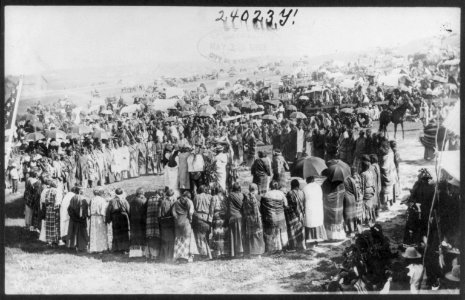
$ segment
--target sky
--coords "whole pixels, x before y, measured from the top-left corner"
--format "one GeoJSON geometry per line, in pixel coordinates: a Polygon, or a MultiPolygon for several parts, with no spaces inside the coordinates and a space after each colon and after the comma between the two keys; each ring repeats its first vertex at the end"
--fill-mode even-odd
{"type": "MultiPolygon", "coordinates": [[[[444,25],[458,33],[460,28],[460,8],[299,8],[296,16],[291,16],[286,24],[275,31],[252,30],[251,20],[255,9],[261,9],[264,15],[270,8],[196,7],[149,7],[53,6],[5,6],[5,75],[11,75],[41,73],[56,70],[111,66],[149,62],[173,62],[202,61],[213,55],[233,59],[267,55],[314,56],[339,52],[365,50],[380,47],[394,47],[415,40],[440,34],[444,25]],[[239,30],[225,32],[222,21],[215,21],[220,15],[219,11],[223,9],[229,25],[230,14],[238,8],[239,16],[247,9],[250,15],[247,27],[238,25],[239,30]]],[[[283,8],[275,7],[275,19],[283,8]]]]}

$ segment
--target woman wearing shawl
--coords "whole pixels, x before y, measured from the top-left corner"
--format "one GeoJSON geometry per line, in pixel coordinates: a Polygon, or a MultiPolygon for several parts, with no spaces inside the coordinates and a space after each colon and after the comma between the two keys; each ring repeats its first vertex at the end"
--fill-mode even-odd
{"type": "Polygon", "coordinates": [[[244,239],[244,223],[242,218],[244,195],[241,191],[241,186],[237,182],[233,184],[231,192],[228,197],[227,206],[228,213],[227,214],[229,228],[229,232],[230,250],[231,257],[242,257],[244,252],[244,245],[243,247],[244,239]]]}
{"type": "Polygon", "coordinates": [[[192,227],[194,232],[195,239],[200,256],[205,259],[212,259],[212,256],[208,241],[208,237],[210,232],[211,224],[213,216],[213,207],[212,196],[208,193],[206,185],[200,185],[198,192],[195,196],[193,202],[194,207],[194,211],[192,223],[192,227]]]}
{"type": "Polygon", "coordinates": [[[288,206],[285,194],[279,190],[279,183],[273,180],[270,185],[271,190],[264,195],[261,200],[261,212],[263,217],[263,221],[266,253],[272,253],[281,251],[288,246],[288,238],[286,222],[284,211],[284,207],[288,206]]]}
{"type": "Polygon", "coordinates": [[[216,166],[217,180],[219,184],[223,190],[227,191],[227,167],[229,160],[228,155],[229,154],[225,153],[225,149],[224,146],[220,145],[219,145],[215,148],[216,154],[216,155],[214,159],[215,161],[216,166]]]}
{"type": "Polygon", "coordinates": [[[371,226],[376,221],[376,217],[373,200],[375,193],[375,182],[373,177],[373,173],[371,169],[371,162],[364,160],[362,160],[362,164],[361,183],[361,189],[363,200],[364,205],[363,212],[363,222],[371,226]]]}
{"type": "Polygon", "coordinates": [[[161,235],[160,230],[159,214],[160,214],[161,203],[163,195],[161,191],[156,191],[154,195],[149,198],[147,202],[146,231],[147,244],[146,257],[148,258],[157,259],[159,258],[161,241],[160,239],[161,235]]]}
{"type": "Polygon", "coordinates": [[[285,213],[288,233],[289,241],[289,249],[292,250],[302,249],[306,250],[305,238],[304,215],[304,207],[305,197],[304,193],[300,189],[300,185],[298,180],[295,179],[291,181],[291,191],[288,192],[286,196],[287,197],[288,205],[285,209],[285,213]]]}
{"type": "Polygon", "coordinates": [[[143,188],[138,188],[135,197],[129,201],[130,209],[129,219],[130,221],[130,246],[129,257],[141,257],[144,255],[146,246],[146,224],[147,204],[147,200],[144,194],[143,188]]]}
{"type": "Polygon", "coordinates": [[[166,195],[163,195],[160,205],[160,209],[158,214],[160,225],[160,237],[161,241],[160,254],[160,261],[171,262],[174,257],[175,231],[175,227],[174,218],[172,212],[173,205],[176,201],[173,190],[166,187],[166,195]]]}
{"type": "Polygon", "coordinates": [[[266,155],[261,151],[259,151],[258,154],[259,158],[256,159],[253,164],[251,168],[251,172],[253,176],[253,183],[255,183],[258,187],[258,192],[261,196],[262,195],[266,193],[268,189],[268,176],[271,176],[271,167],[266,159],[266,155]]]}
{"type": "MultiPolygon", "coordinates": [[[[164,155],[169,155],[169,159],[164,171],[164,181],[167,186],[174,191],[176,196],[180,194],[179,187],[179,175],[178,177],[179,169],[179,156],[178,158],[179,150],[175,150],[169,154],[167,153],[164,155]]],[[[167,149],[173,149],[172,145],[168,145],[167,149]]]]}
{"type": "Polygon", "coordinates": [[[315,178],[313,176],[309,176],[306,180],[307,184],[305,186],[302,190],[305,196],[305,222],[306,234],[307,242],[317,242],[326,240],[327,236],[324,225],[324,217],[323,196],[321,186],[315,182],[315,178]]]}
{"type": "Polygon", "coordinates": [[[68,237],[68,231],[69,227],[70,217],[68,213],[68,208],[71,200],[76,194],[76,187],[72,187],[70,191],[64,195],[60,208],[60,226],[61,238],[64,243],[67,243],[68,237]]]}
{"type": "Polygon", "coordinates": [[[190,201],[191,196],[190,192],[186,192],[174,203],[172,211],[174,217],[175,231],[174,256],[174,260],[180,262],[192,262],[194,255],[198,254],[197,248],[193,232],[191,226],[192,219],[194,212],[194,206],[191,200],[190,201]]]}
{"type": "Polygon", "coordinates": [[[286,179],[286,175],[285,172],[289,170],[289,166],[287,162],[286,162],[279,149],[278,149],[274,151],[272,163],[273,179],[273,180],[278,181],[281,187],[285,187],[287,183],[286,179]]]}
{"type": "Polygon", "coordinates": [[[34,194],[34,185],[36,181],[37,183],[37,173],[34,171],[30,171],[30,176],[26,179],[24,195],[25,209],[25,224],[26,228],[28,228],[32,231],[34,227],[33,226],[32,219],[33,215],[33,211],[32,206],[33,208],[34,194]]]}
{"type": "Polygon", "coordinates": [[[379,210],[381,206],[380,196],[381,190],[381,177],[380,168],[378,162],[378,158],[376,154],[370,154],[369,157],[371,164],[373,175],[375,186],[375,195],[373,199],[374,204],[375,208],[376,218],[379,214],[379,210]]]}
{"type": "Polygon", "coordinates": [[[90,239],[89,252],[102,252],[108,250],[108,239],[107,226],[105,222],[105,216],[107,205],[107,200],[103,198],[103,190],[94,190],[94,197],[91,201],[89,205],[90,225],[90,239]]]}
{"type": "Polygon", "coordinates": [[[117,252],[122,252],[127,253],[129,250],[129,211],[130,207],[128,201],[125,199],[122,188],[118,188],[115,192],[116,196],[109,203],[106,212],[106,223],[112,223],[112,251],[117,252]]]}
{"type": "Polygon", "coordinates": [[[328,239],[331,240],[342,240],[346,238],[346,235],[344,230],[343,207],[343,202],[345,193],[344,186],[343,182],[338,181],[333,183],[330,179],[326,179],[322,185],[323,198],[324,210],[324,224],[328,239]]]}
{"type": "Polygon", "coordinates": [[[40,231],[41,226],[40,209],[40,201],[42,192],[45,187],[44,185],[43,187],[43,179],[44,181],[43,174],[39,177],[39,178],[33,185],[33,190],[32,205],[31,207],[33,211],[32,216],[32,225],[36,230],[40,231]]]}
{"type": "Polygon", "coordinates": [[[45,228],[42,228],[40,232],[45,231],[45,240],[49,246],[50,245],[57,246],[58,242],[60,238],[60,226],[59,208],[61,203],[62,197],[62,193],[57,187],[57,183],[52,180],[47,180],[46,187],[43,192],[44,197],[43,197],[41,205],[42,209],[42,215],[45,221],[45,228]]]}
{"type": "Polygon", "coordinates": [[[263,235],[263,228],[261,215],[260,210],[260,202],[261,198],[258,194],[258,188],[256,184],[252,183],[249,188],[249,193],[245,196],[243,204],[243,210],[245,222],[245,237],[244,242],[245,252],[252,256],[256,256],[260,257],[264,253],[265,247],[263,235]]]}
{"type": "Polygon", "coordinates": [[[400,189],[401,191],[400,178],[399,167],[400,159],[400,155],[397,148],[397,144],[396,141],[392,140],[389,142],[392,150],[393,151],[394,163],[396,170],[395,182],[393,186],[393,193],[394,193],[393,197],[393,201],[395,204],[395,200],[399,197],[400,197],[400,189]]]}
{"type": "Polygon", "coordinates": [[[77,251],[84,251],[87,249],[88,239],[87,225],[88,211],[88,206],[87,199],[83,195],[83,188],[79,186],[80,187],[76,187],[76,194],[71,200],[68,209],[68,213],[70,217],[68,231],[68,247],[73,249],[77,249],[77,251]]]}
{"type": "Polygon", "coordinates": [[[211,243],[212,256],[215,258],[223,258],[229,255],[229,249],[227,244],[228,240],[227,236],[228,230],[228,225],[226,220],[227,208],[226,201],[224,193],[219,185],[215,184],[212,189],[212,204],[213,208],[212,229],[212,238],[211,243]]]}
{"type": "Polygon", "coordinates": [[[394,154],[392,150],[388,141],[383,141],[381,144],[379,151],[380,151],[380,159],[379,166],[380,164],[381,182],[381,195],[382,203],[387,205],[389,203],[390,207],[394,202],[394,186],[396,179],[396,170],[394,160],[394,154]]]}
{"type": "Polygon", "coordinates": [[[345,192],[344,196],[343,209],[343,214],[346,232],[351,236],[354,236],[356,232],[361,232],[362,215],[363,209],[363,204],[360,187],[359,183],[356,178],[359,177],[354,166],[351,167],[352,176],[347,177],[344,183],[345,192]]]}

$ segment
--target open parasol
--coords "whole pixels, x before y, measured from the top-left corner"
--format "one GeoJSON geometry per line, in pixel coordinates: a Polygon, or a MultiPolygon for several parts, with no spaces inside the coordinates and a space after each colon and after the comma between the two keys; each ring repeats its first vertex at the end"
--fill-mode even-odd
{"type": "Polygon", "coordinates": [[[110,110],[104,110],[100,113],[106,115],[110,115],[114,114],[114,112],[110,110]]]}
{"type": "Polygon", "coordinates": [[[241,114],[241,113],[240,109],[236,107],[232,107],[230,110],[231,113],[234,113],[241,114]]]}
{"type": "Polygon", "coordinates": [[[299,119],[305,119],[307,118],[305,114],[301,112],[293,112],[290,116],[290,118],[299,119]]]}
{"type": "Polygon", "coordinates": [[[199,108],[199,113],[206,113],[210,115],[212,115],[216,113],[215,107],[214,109],[212,106],[208,105],[204,105],[199,108]]]}
{"type": "Polygon", "coordinates": [[[226,104],[220,103],[216,105],[215,108],[218,112],[224,112],[228,113],[230,111],[228,106],[226,104]]]}
{"type": "Polygon", "coordinates": [[[284,108],[288,111],[297,111],[297,110],[296,106],[292,105],[288,105],[284,108]]]}
{"type": "Polygon", "coordinates": [[[321,176],[323,171],[327,169],[327,166],[324,160],[318,157],[309,157],[304,160],[303,165],[303,178],[305,179],[310,176],[321,176]]]}
{"type": "Polygon", "coordinates": [[[213,118],[212,114],[210,114],[206,112],[202,112],[197,116],[202,117],[209,118],[213,118]]]}
{"type": "Polygon", "coordinates": [[[303,95],[298,98],[301,100],[309,100],[309,97],[304,95],[303,95]]]}
{"type": "Polygon", "coordinates": [[[366,114],[368,113],[367,109],[363,107],[358,107],[356,111],[357,111],[357,114],[366,114]]]}
{"type": "Polygon", "coordinates": [[[49,130],[51,131],[47,131],[45,135],[46,135],[47,138],[54,139],[66,139],[66,133],[60,130],[49,130]]]}
{"type": "Polygon", "coordinates": [[[174,117],[168,117],[163,120],[166,122],[176,122],[176,118],[174,117]]]}
{"type": "Polygon", "coordinates": [[[181,112],[181,117],[186,117],[193,116],[194,114],[194,112],[192,111],[185,111],[181,112]]]}
{"type": "Polygon", "coordinates": [[[38,132],[33,132],[35,133],[31,133],[27,135],[26,134],[25,140],[28,141],[33,141],[35,142],[40,140],[45,139],[45,137],[42,133],[38,132]]]}
{"type": "Polygon", "coordinates": [[[343,182],[346,178],[350,176],[351,174],[350,166],[341,160],[334,159],[336,160],[332,160],[327,163],[328,168],[327,171],[327,177],[328,177],[330,181],[334,182],[338,181],[343,182]]]}

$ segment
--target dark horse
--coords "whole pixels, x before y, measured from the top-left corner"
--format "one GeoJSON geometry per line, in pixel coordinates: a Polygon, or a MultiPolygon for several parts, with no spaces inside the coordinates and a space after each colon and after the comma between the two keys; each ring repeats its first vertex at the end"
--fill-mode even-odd
{"type": "Polygon", "coordinates": [[[412,111],[415,109],[413,105],[410,100],[405,99],[402,104],[401,104],[391,112],[390,110],[383,110],[380,114],[379,122],[380,126],[379,131],[384,132],[384,136],[386,136],[388,123],[392,122],[394,125],[394,138],[396,138],[397,126],[399,124],[401,125],[402,133],[402,137],[404,140],[404,131],[403,124],[405,116],[407,109],[412,111]]]}

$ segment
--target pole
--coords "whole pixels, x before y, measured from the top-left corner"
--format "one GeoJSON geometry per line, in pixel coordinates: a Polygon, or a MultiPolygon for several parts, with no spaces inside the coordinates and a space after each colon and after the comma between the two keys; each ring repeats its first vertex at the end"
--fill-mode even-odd
{"type": "Polygon", "coordinates": [[[23,81],[23,75],[21,75],[20,78],[18,85],[16,87],[16,96],[13,113],[11,124],[11,127],[8,133],[6,145],[5,143],[5,169],[6,169],[8,165],[8,161],[10,157],[12,147],[13,139],[13,135],[15,127],[16,119],[17,115],[18,105],[20,98],[22,89],[23,81]]]}

